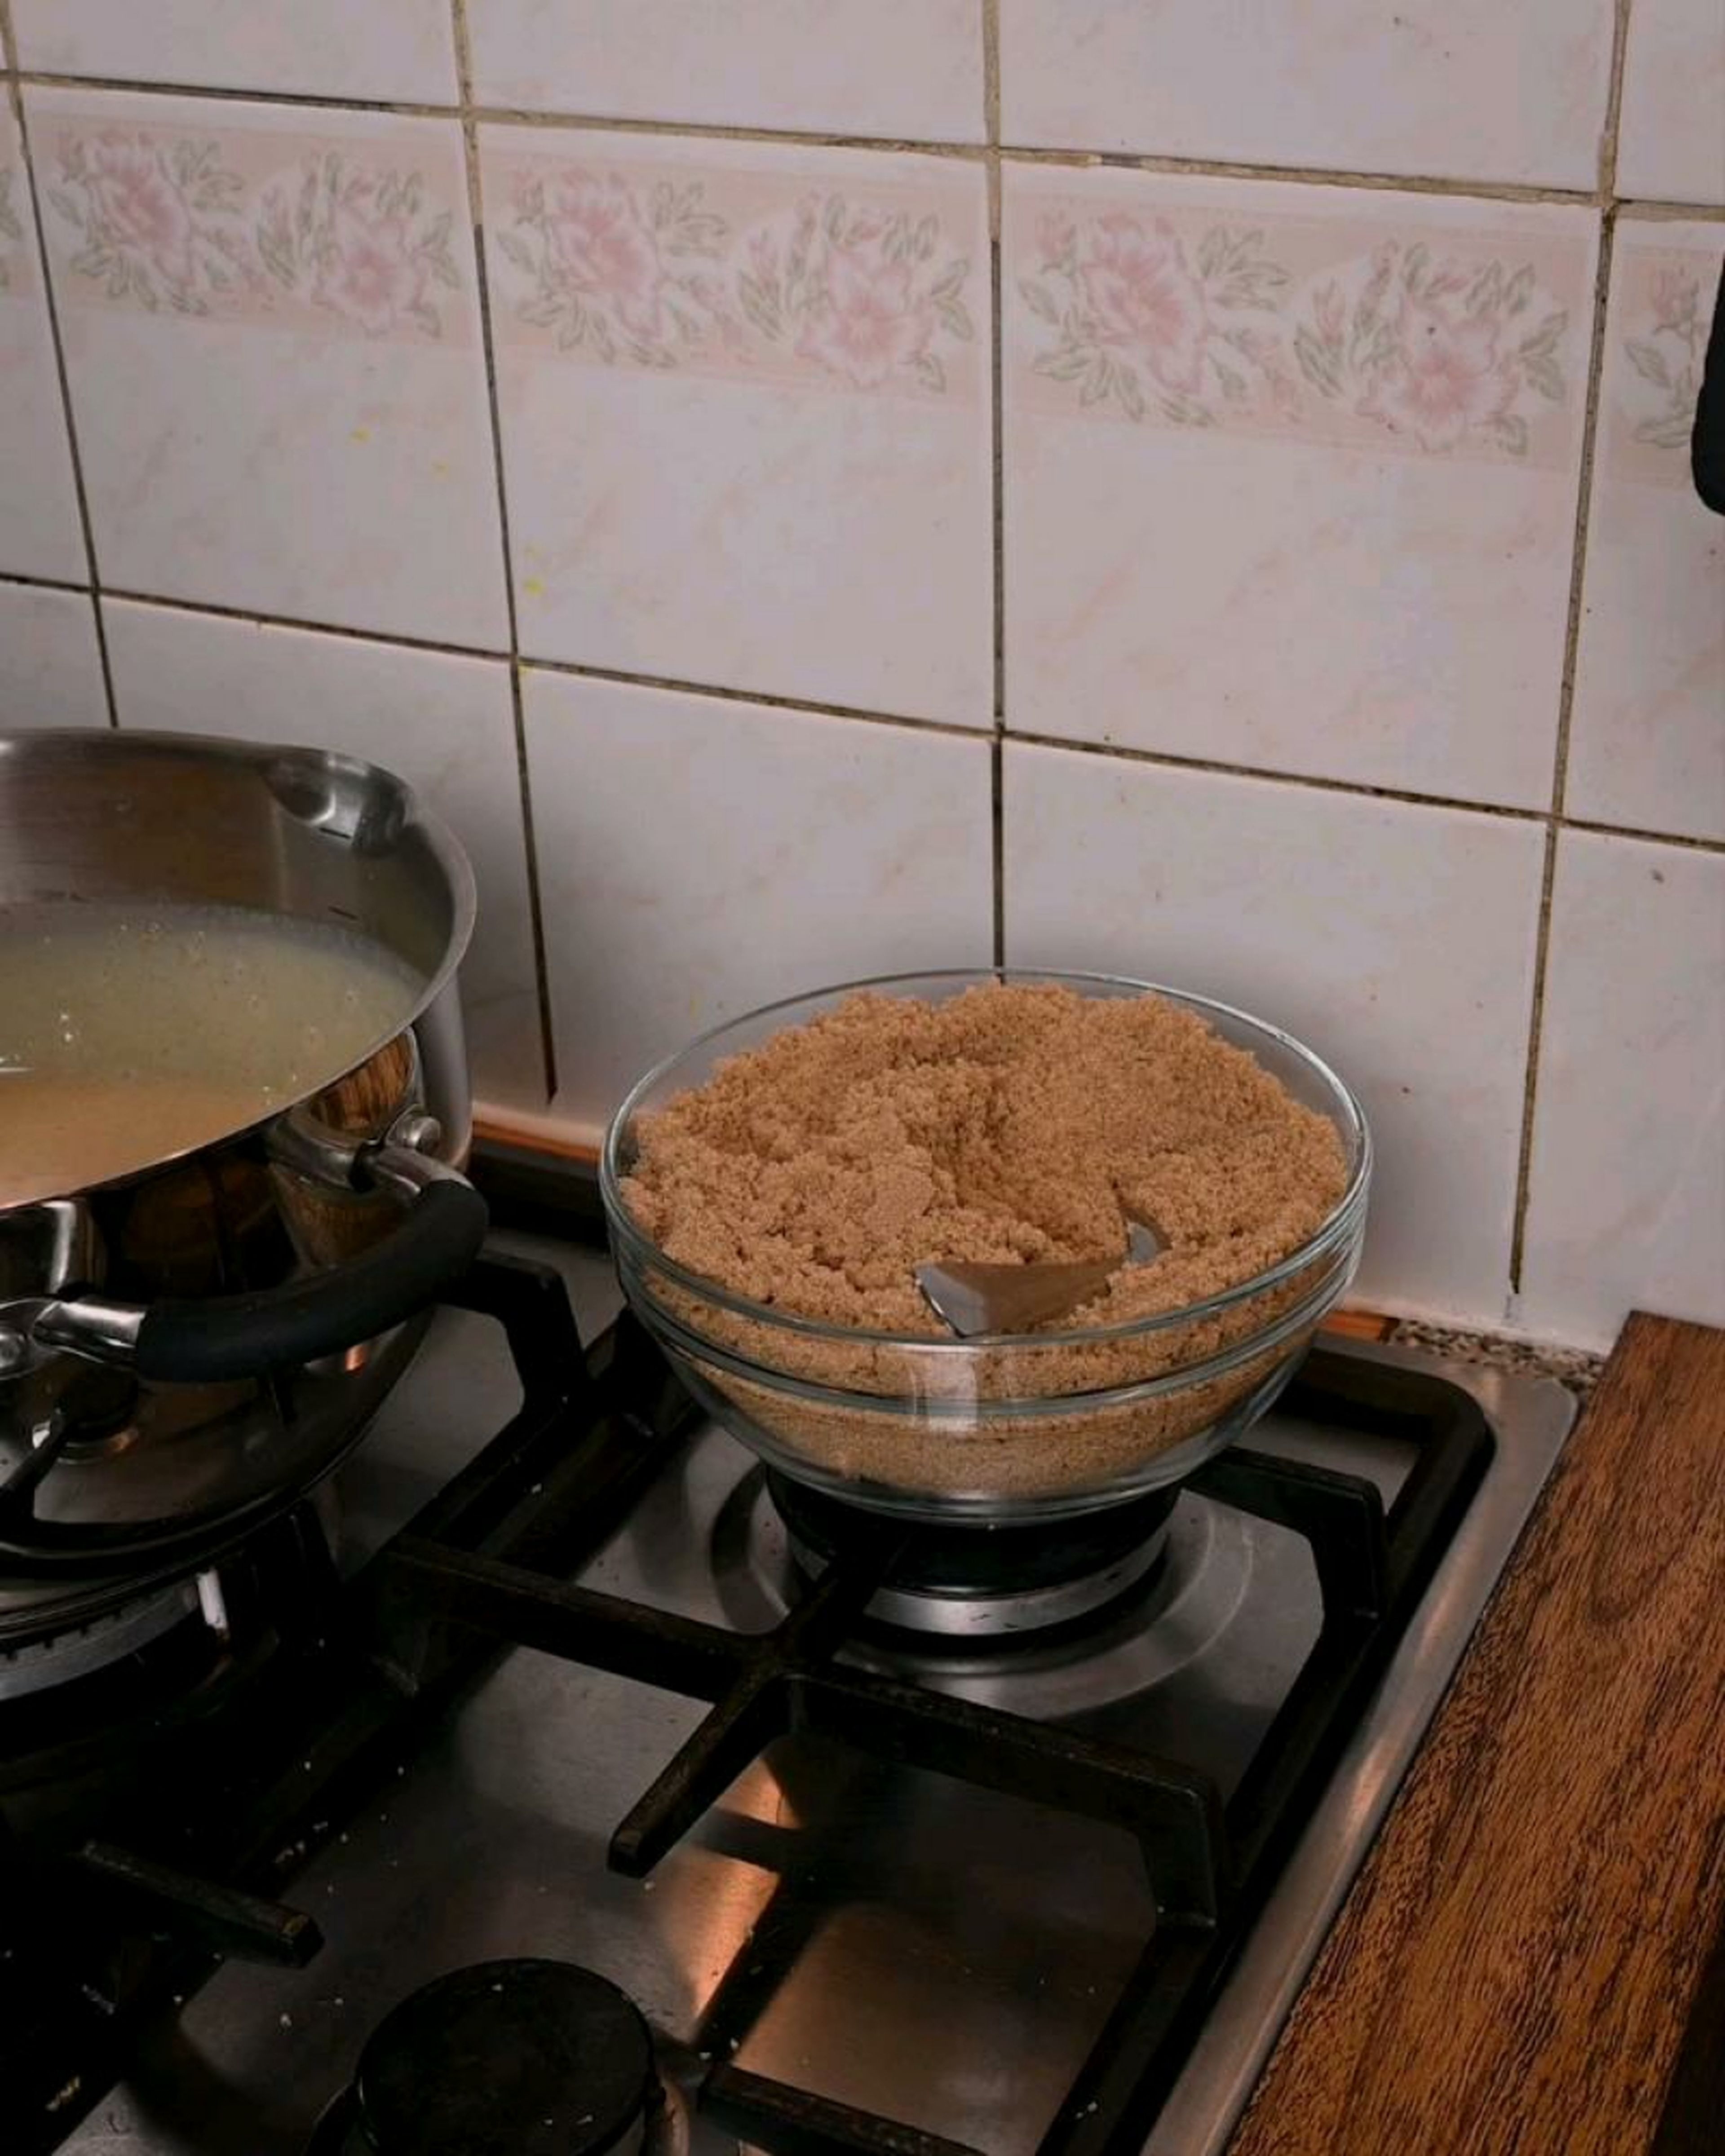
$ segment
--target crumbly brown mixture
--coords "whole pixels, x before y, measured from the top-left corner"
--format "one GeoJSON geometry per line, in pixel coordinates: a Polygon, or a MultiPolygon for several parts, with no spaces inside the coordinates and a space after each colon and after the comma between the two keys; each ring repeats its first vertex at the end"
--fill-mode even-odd
{"type": "Polygon", "coordinates": [[[988,984],[939,1004],[860,993],[807,1026],[786,1029],[642,1123],[638,1163],[624,1191],[632,1214],[674,1260],[734,1291],[794,1314],[858,1328],[939,1334],[911,1276],[920,1261],[1092,1259],[1124,1252],[1123,1214],[1145,1218],[1168,1246],[1152,1264],[1121,1269],[1101,1296],[1060,1326],[1111,1324],[1187,1304],[1255,1276],[1315,1233],[1343,1194],[1346,1168],[1337,1130],[1197,1017],[1161,998],[1091,998],[1055,985],[988,984]]]}

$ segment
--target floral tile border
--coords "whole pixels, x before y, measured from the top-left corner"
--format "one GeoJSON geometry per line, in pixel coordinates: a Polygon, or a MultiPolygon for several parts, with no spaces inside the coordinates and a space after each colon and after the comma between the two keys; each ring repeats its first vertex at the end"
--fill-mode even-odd
{"type": "Polygon", "coordinates": [[[1384,218],[1322,218],[1163,201],[1141,209],[1039,192],[1019,201],[1005,269],[1014,326],[1007,347],[1014,394],[1029,408],[1142,424],[1228,429],[1412,454],[1483,458],[1552,469],[1574,456],[1586,384],[1591,247],[1586,234],[1386,226],[1384,218]]]}
{"type": "Polygon", "coordinates": [[[617,159],[598,151],[589,156],[552,157],[496,151],[486,159],[487,223],[495,331],[501,342],[586,364],[971,403],[984,393],[988,270],[967,234],[967,205],[891,182],[829,184],[798,172],[617,159]]]}
{"type": "Polygon", "coordinates": [[[34,250],[30,239],[30,210],[27,181],[21,163],[6,153],[8,147],[4,133],[0,133],[0,297],[22,297],[34,290],[34,250]]]}
{"type": "Polygon", "coordinates": [[[1605,462],[1611,476],[1687,490],[1691,485],[1689,450],[1725,236],[1717,247],[1620,245],[1609,311],[1605,462]]]}
{"type": "Polygon", "coordinates": [[[50,236],[66,272],[61,297],[65,302],[177,318],[301,325],[365,337],[435,342],[448,336],[464,281],[455,244],[465,220],[465,202],[411,157],[347,136],[67,116],[39,122],[37,157],[50,236]]]}

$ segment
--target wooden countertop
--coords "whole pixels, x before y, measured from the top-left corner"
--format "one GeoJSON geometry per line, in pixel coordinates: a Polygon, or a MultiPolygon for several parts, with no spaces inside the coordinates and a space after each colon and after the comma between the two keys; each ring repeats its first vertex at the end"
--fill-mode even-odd
{"type": "Polygon", "coordinates": [[[1680,2148],[1725,2149],[1717,2066],[1725,2041],[1725,1332],[1632,1316],[1259,2085],[1230,2148],[1231,2156],[1670,2156],[1680,2148]]]}

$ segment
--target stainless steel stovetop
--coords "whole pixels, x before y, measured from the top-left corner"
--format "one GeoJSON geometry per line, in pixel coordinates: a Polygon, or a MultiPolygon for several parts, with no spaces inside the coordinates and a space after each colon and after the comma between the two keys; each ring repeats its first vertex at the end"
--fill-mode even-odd
{"type": "MultiPolygon", "coordinates": [[[[642,1882],[606,1869],[610,1833],[704,1712],[701,1705],[520,1648],[511,1654],[388,1790],[295,1881],[291,1898],[317,1917],[327,1944],[309,1969],[290,1974],[230,1964],[148,2043],[130,2082],[100,2105],[64,2146],[81,2156],[297,2156],[382,2015],[410,1990],[451,1968],[486,1958],[536,1954],[587,1964],[622,1986],[649,2017],[672,2084],[694,2084],[703,2012],[721,1977],[795,1948],[794,1967],[743,2041],[738,2064],[1001,2156],[1033,2152],[1153,1925],[1139,1847],[1127,1834],[803,1738],[780,1743],[642,1882]]],[[[1574,1404],[1557,1384],[1365,1348],[1361,1355],[1439,1371],[1478,1399],[1495,1429],[1497,1453],[1431,1586],[1157,2121],[1145,2156],[1209,2156],[1220,2150],[1563,1441],[1574,1404]]],[[[1016,1648],[1004,1657],[936,1652],[892,1666],[955,1693],[1172,1755],[1232,1786],[1315,1635],[1319,1604],[1309,1553],[1297,1537],[1186,1493],[1175,1510],[1158,1584],[1133,1618],[1073,1646],[1016,1648]]],[[[761,1629],[781,1614],[790,1562],[752,1456],[715,1428],[700,1435],[581,1577],[585,1584],[739,1630],[761,1629]]],[[[480,1319],[448,1312],[341,1481],[350,1561],[377,1547],[485,1440],[512,1404],[513,1381],[500,1334],[480,1319]]],[[[1256,1448],[1369,1475],[1392,1497],[1411,1455],[1395,1442],[1313,1427],[1282,1411],[1254,1433],[1256,1448]]],[[[515,1238],[515,1247],[555,1260],[570,1281],[586,1334],[615,1306],[608,1267],[593,1255],[515,1238]]],[[[711,2156],[738,2145],[675,2102],[654,2137],[662,2150],[711,2156]]]]}

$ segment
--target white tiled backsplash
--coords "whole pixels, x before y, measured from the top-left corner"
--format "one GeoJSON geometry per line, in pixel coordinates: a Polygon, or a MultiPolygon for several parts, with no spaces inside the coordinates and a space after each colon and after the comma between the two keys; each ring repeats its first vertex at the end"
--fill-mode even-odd
{"type": "Polygon", "coordinates": [[[0,0],[9,97],[0,110],[0,725],[164,726],[336,744],[398,768],[450,819],[475,859],[482,918],[465,978],[479,1087],[492,1116],[590,1140],[631,1075],[703,1025],[831,978],[942,963],[1092,966],[1210,991],[1285,1023],[1334,1058],[1367,1098],[1382,1162],[1362,1297],[1381,1306],[1595,1343],[1636,1303],[1725,1322],[1725,527],[1692,495],[1685,447],[1725,237],[1725,13],[1716,0],[0,0]]]}

